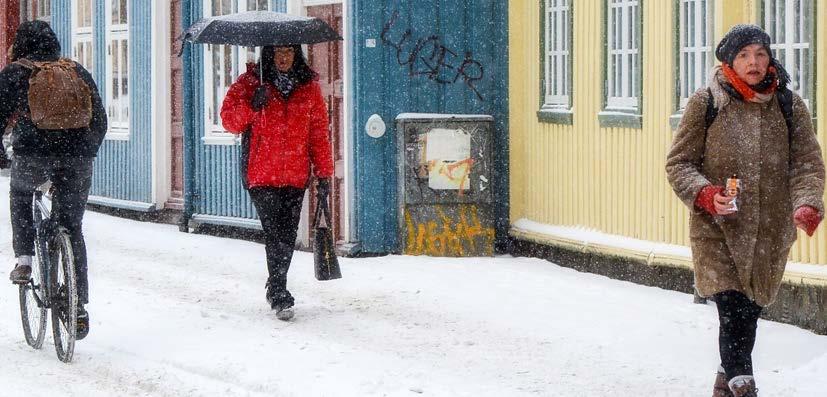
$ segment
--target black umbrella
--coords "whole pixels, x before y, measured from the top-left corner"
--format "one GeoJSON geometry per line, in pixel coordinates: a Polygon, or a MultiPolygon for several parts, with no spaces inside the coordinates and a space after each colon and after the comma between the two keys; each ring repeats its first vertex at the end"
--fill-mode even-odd
{"type": "Polygon", "coordinates": [[[182,38],[193,43],[238,45],[250,47],[271,45],[282,46],[300,44],[312,44],[335,40],[342,40],[342,37],[325,22],[317,18],[300,16],[268,11],[250,11],[234,14],[203,18],[191,26],[183,33],[182,38]]]}

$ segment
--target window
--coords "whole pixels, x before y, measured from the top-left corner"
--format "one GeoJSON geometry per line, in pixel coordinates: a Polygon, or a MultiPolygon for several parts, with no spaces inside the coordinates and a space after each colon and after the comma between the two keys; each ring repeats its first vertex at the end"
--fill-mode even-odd
{"type": "Polygon", "coordinates": [[[106,95],[107,113],[109,121],[109,138],[126,138],[129,130],[129,40],[128,14],[129,0],[106,0],[106,31],[107,35],[106,42],[106,95]]]}
{"type": "MultiPolygon", "coordinates": [[[[230,86],[245,69],[246,62],[255,62],[258,58],[259,49],[225,45],[207,45],[204,60],[204,68],[206,123],[205,136],[210,143],[233,143],[234,136],[226,132],[221,124],[220,111],[225,95],[230,86]]],[[[204,16],[215,16],[247,11],[262,10],[269,10],[269,0],[213,0],[205,1],[204,16]]]]}
{"type": "Polygon", "coordinates": [[[35,19],[47,22],[51,22],[51,13],[50,15],[51,7],[51,0],[35,0],[33,10],[32,8],[33,13],[32,17],[35,19]]]}
{"type": "Polygon", "coordinates": [[[544,42],[545,46],[544,69],[544,92],[543,109],[568,109],[572,106],[570,102],[571,88],[571,56],[570,51],[571,37],[570,0],[546,0],[544,20],[544,42]]]}
{"type": "Polygon", "coordinates": [[[93,73],[93,26],[92,21],[93,15],[92,4],[93,0],[77,0],[74,4],[72,17],[73,23],[73,29],[72,38],[73,42],[72,49],[73,59],[81,64],[91,73],[93,73]]]}
{"type": "Polygon", "coordinates": [[[679,68],[679,93],[678,110],[682,111],[685,107],[689,98],[699,89],[706,86],[710,71],[714,61],[713,44],[713,8],[711,0],[680,0],[679,7],[679,53],[678,58],[679,68]]]}
{"type": "Polygon", "coordinates": [[[789,73],[791,77],[790,88],[797,92],[805,101],[810,109],[814,112],[815,107],[810,104],[814,97],[813,64],[813,36],[815,19],[814,14],[814,8],[815,0],[765,0],[763,4],[763,16],[762,20],[766,31],[770,35],[775,56],[789,73]]]}
{"type": "Polygon", "coordinates": [[[639,40],[640,19],[639,0],[608,0],[607,17],[607,81],[606,100],[607,108],[618,110],[637,111],[640,89],[640,61],[639,40]]]}

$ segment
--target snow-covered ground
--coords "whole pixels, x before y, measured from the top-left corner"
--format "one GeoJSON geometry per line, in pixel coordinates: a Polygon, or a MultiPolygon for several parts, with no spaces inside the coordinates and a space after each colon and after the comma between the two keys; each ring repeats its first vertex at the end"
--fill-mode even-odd
{"type": "MultiPolygon", "coordinates": [[[[256,243],[178,232],[175,226],[143,223],[87,212],[85,227],[90,256],[91,334],[76,346],[75,360],[70,366],[57,361],[49,335],[42,351],[32,350],[22,338],[16,288],[2,283],[13,263],[8,211],[8,178],[0,178],[0,370],[0,396],[564,396],[710,396],[717,360],[717,319],[713,305],[693,305],[691,296],[572,271],[541,260],[509,257],[453,259],[397,256],[341,260],[344,279],[327,282],[314,281],[311,254],[296,253],[288,284],[297,300],[297,317],[289,324],[275,319],[264,299],[264,249],[256,243]]],[[[762,396],[823,396],[827,387],[827,338],[787,325],[761,321],[756,352],[757,378],[762,396]]]]}

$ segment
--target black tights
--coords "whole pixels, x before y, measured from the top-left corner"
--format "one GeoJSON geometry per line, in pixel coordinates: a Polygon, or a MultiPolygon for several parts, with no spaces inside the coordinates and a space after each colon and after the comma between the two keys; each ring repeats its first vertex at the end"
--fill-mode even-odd
{"type": "Polygon", "coordinates": [[[715,294],[713,298],[717,305],[720,325],[719,334],[719,348],[722,365],[726,373],[727,379],[742,375],[753,375],[752,354],[756,338],[757,324],[762,308],[742,293],[734,290],[729,290],[715,294]]]}
{"type": "Polygon", "coordinates": [[[294,250],[305,189],[290,187],[254,187],[249,189],[249,193],[260,219],[264,234],[268,273],[269,272],[268,285],[274,286],[278,290],[286,290],[286,278],[294,250]]]}

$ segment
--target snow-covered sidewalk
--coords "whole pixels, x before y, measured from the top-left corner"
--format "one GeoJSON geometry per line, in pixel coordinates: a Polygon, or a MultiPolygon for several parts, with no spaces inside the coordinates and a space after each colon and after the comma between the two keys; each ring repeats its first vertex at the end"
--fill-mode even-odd
{"type": "MultiPolygon", "coordinates": [[[[396,256],[360,259],[341,258],[344,279],[318,283],[313,277],[311,253],[296,253],[288,284],[297,301],[295,321],[287,323],[277,320],[264,302],[264,247],[255,243],[178,232],[175,226],[143,223],[88,212],[85,224],[90,260],[91,334],[77,345],[73,364],[65,365],[56,359],[49,335],[43,349],[35,352],[23,341],[16,288],[3,283],[12,263],[8,202],[8,178],[1,177],[0,185],[0,396],[523,396],[709,396],[717,362],[717,320],[713,305],[693,305],[691,296],[575,272],[541,260],[509,257],[454,259],[396,256]]],[[[827,389],[827,338],[787,325],[761,321],[756,352],[757,378],[762,396],[815,396],[827,389]]]]}

